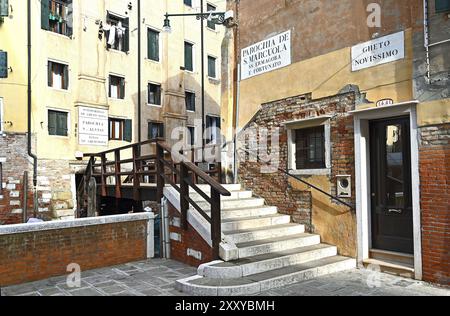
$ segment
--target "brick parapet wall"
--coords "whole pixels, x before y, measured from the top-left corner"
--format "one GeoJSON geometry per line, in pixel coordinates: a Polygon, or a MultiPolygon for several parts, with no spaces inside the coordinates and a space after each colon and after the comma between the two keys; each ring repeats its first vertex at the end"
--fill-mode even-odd
{"type": "Polygon", "coordinates": [[[78,264],[82,271],[147,259],[147,229],[148,221],[152,219],[148,213],[127,215],[78,220],[69,222],[59,222],[18,225],[11,225],[0,227],[0,287],[34,281],[67,274],[67,266],[72,263],[78,264]]]}
{"type": "Polygon", "coordinates": [[[421,193],[422,231],[422,238],[423,280],[444,285],[450,285],[450,124],[431,126],[420,128],[420,144],[419,161],[420,171],[421,193]]]}
{"type": "Polygon", "coordinates": [[[170,239],[171,249],[171,258],[194,267],[197,267],[204,263],[207,263],[213,261],[213,257],[212,248],[190,224],[187,231],[180,228],[180,213],[169,202],[169,210],[170,224],[169,228],[171,240],[170,239]]]}
{"type": "MultiPolygon", "coordinates": [[[[259,135],[250,138],[248,132],[252,128],[257,130],[261,128],[273,129],[279,128],[280,132],[279,153],[279,167],[284,170],[288,170],[288,131],[284,125],[285,122],[305,119],[328,115],[332,116],[330,120],[331,133],[331,174],[328,178],[330,185],[330,194],[336,195],[336,175],[350,175],[354,179],[355,175],[354,160],[354,129],[353,116],[347,112],[354,110],[355,104],[355,93],[347,93],[331,97],[315,100],[310,100],[308,95],[293,97],[265,104],[240,135],[239,142],[248,148],[250,142],[259,141],[259,135]]],[[[311,226],[311,206],[312,200],[310,191],[301,191],[294,189],[289,183],[288,178],[283,172],[277,172],[266,174],[261,172],[261,164],[250,160],[245,153],[239,152],[239,180],[245,188],[250,189],[257,195],[265,199],[267,204],[277,206],[280,212],[292,216],[295,222],[306,225],[310,231],[315,229],[311,226]]],[[[353,195],[355,197],[355,188],[353,180],[352,187],[353,195]]],[[[347,201],[354,204],[356,200],[352,198],[347,201]]],[[[269,151],[278,149],[269,145],[269,151]]],[[[304,180],[308,181],[309,176],[303,176],[304,180]]],[[[329,200],[332,204],[336,202],[329,200]]]]}

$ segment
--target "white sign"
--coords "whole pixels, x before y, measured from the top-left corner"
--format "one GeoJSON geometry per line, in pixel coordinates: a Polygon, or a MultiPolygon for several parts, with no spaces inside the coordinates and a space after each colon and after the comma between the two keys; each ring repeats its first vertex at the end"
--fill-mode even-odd
{"type": "Polygon", "coordinates": [[[377,102],[377,107],[389,106],[394,104],[394,101],[391,99],[384,99],[377,102]]]}
{"type": "Polygon", "coordinates": [[[405,58],[405,47],[404,32],[401,32],[383,37],[352,47],[352,71],[356,71],[384,64],[405,58]]]}
{"type": "Polygon", "coordinates": [[[109,111],[95,108],[79,107],[79,145],[100,146],[108,146],[109,134],[109,129],[108,112],[109,111]]]}
{"type": "Polygon", "coordinates": [[[243,80],[287,66],[291,64],[291,30],[288,31],[243,49],[241,53],[241,80],[243,80]]]}

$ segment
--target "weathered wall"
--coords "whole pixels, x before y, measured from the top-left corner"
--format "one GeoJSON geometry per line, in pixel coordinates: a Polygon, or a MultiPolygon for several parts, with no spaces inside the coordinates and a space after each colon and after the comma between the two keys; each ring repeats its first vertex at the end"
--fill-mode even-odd
{"type": "Polygon", "coordinates": [[[24,219],[24,179],[24,172],[29,171],[28,178],[27,217],[33,216],[33,209],[32,168],[29,162],[27,152],[27,135],[22,133],[6,133],[0,136],[0,161],[2,165],[2,179],[0,179],[0,225],[22,223],[24,219]]]}
{"type": "Polygon", "coordinates": [[[113,221],[107,222],[107,219],[103,218],[108,224],[86,224],[73,226],[69,225],[63,228],[53,228],[43,229],[39,227],[48,223],[40,224],[29,225],[21,232],[22,227],[6,227],[0,228],[0,286],[5,286],[29,282],[67,274],[67,265],[74,263],[78,264],[82,271],[134,261],[142,260],[147,257],[147,219],[133,219],[120,222],[117,217],[113,221]]]}
{"type": "Polygon", "coordinates": [[[450,198],[450,124],[442,125],[430,126],[421,128],[420,133],[420,170],[421,192],[422,228],[423,276],[424,280],[450,286],[450,198]]]}
{"type": "Polygon", "coordinates": [[[180,228],[180,214],[169,202],[169,208],[170,226],[169,228],[171,240],[171,258],[191,266],[197,267],[204,263],[207,263],[213,261],[213,256],[212,249],[196,230],[190,225],[189,226],[187,231],[180,228]]]}
{"type": "MultiPolygon", "coordinates": [[[[251,189],[257,195],[265,198],[267,204],[277,206],[280,212],[292,216],[295,222],[305,224],[309,231],[320,234],[323,242],[337,245],[340,254],[356,257],[356,220],[354,211],[345,206],[338,204],[325,195],[314,190],[280,172],[266,174],[262,173],[260,164],[244,158],[246,154],[240,153],[239,173],[240,181],[246,189],[251,189]]],[[[313,172],[309,175],[300,177],[332,195],[336,196],[336,175],[351,175],[353,179],[355,175],[354,164],[354,148],[353,117],[347,113],[355,108],[355,96],[353,92],[313,101],[304,95],[285,99],[263,105],[261,110],[255,116],[240,136],[240,142],[247,144],[245,136],[249,129],[256,128],[280,129],[279,158],[279,169],[288,170],[288,132],[283,123],[298,120],[328,115],[332,115],[330,121],[331,133],[331,172],[327,175],[318,175],[313,172]]],[[[277,151],[276,147],[269,145],[269,152],[277,151]]],[[[354,204],[355,199],[343,199],[354,204]]],[[[251,141],[260,139],[260,135],[251,141]]],[[[354,183],[352,190],[355,197],[354,183]]]]}

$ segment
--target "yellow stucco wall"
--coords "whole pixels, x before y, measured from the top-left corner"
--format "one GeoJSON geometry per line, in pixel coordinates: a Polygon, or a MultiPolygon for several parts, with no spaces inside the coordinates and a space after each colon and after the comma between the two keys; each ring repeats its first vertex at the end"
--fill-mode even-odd
{"type": "Polygon", "coordinates": [[[418,120],[418,126],[436,125],[440,124],[449,123],[450,121],[450,99],[444,99],[440,100],[432,101],[420,103],[417,108],[418,120]]]}
{"type": "MultiPolygon", "coordinates": [[[[108,109],[110,117],[133,120],[133,140],[137,141],[138,128],[141,128],[143,140],[147,139],[147,122],[151,120],[164,121],[164,113],[169,112],[189,116],[187,123],[201,117],[200,92],[200,22],[194,18],[173,18],[172,22],[173,30],[171,34],[160,33],[160,62],[154,62],[147,59],[147,28],[152,28],[161,32],[165,13],[189,13],[196,12],[179,1],[166,0],[150,2],[142,1],[142,102],[142,127],[137,126],[137,0],[125,1],[120,0],[96,1],[74,0],[73,24],[74,34],[73,39],[41,29],[40,15],[41,1],[33,0],[32,7],[32,131],[36,136],[34,147],[39,159],[53,159],[74,160],[76,151],[97,152],[128,144],[124,142],[109,141],[108,147],[82,146],[78,144],[78,108],[82,106],[108,109]],[[98,26],[95,20],[101,20],[105,23],[107,10],[125,16],[127,11],[130,18],[130,52],[126,53],[105,49],[105,40],[98,40],[98,26]],[[47,66],[48,60],[69,64],[69,87],[67,91],[53,89],[47,86],[47,66]],[[48,113],[49,108],[69,112],[69,137],[48,136],[48,113]],[[108,98],[108,74],[116,74],[125,77],[126,83],[125,101],[108,98]],[[184,40],[189,40],[195,44],[195,72],[187,74],[179,68],[184,65],[184,40]],[[149,82],[161,84],[163,89],[163,107],[153,107],[147,104],[147,86],[149,82]],[[183,96],[185,89],[195,91],[197,98],[197,112],[187,115],[183,96]],[[128,10],[128,2],[133,4],[133,10],[128,10]],[[175,98],[171,97],[174,93],[179,95],[175,98]]],[[[13,69],[8,78],[0,81],[0,96],[4,104],[4,120],[13,122],[13,126],[5,125],[5,132],[27,132],[27,25],[26,20],[27,2],[22,0],[9,0],[14,12],[0,27],[0,49],[9,52],[9,64],[13,69]]],[[[224,31],[224,27],[218,26],[217,31],[205,30],[205,41],[206,53],[217,57],[217,73],[220,80],[221,48],[224,31]]],[[[220,115],[221,85],[206,79],[207,114],[220,115]]],[[[225,3],[217,3],[217,11],[225,11],[225,3]]]]}

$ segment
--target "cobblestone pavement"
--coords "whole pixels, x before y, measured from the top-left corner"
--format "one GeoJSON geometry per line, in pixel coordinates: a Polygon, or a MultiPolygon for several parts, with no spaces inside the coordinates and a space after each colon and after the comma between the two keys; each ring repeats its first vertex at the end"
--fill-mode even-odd
{"type": "MultiPolygon", "coordinates": [[[[124,265],[82,272],[81,288],[71,289],[66,286],[66,276],[56,277],[41,281],[3,288],[0,294],[8,296],[180,296],[184,295],[175,289],[175,280],[191,276],[196,274],[196,269],[172,260],[155,259],[153,260],[131,263],[124,265]]],[[[420,296],[437,295],[450,296],[450,290],[436,287],[424,283],[389,275],[357,269],[321,277],[311,280],[262,293],[265,296],[350,296],[416,295],[420,296]],[[368,279],[370,283],[376,287],[368,287],[368,279]]]]}

